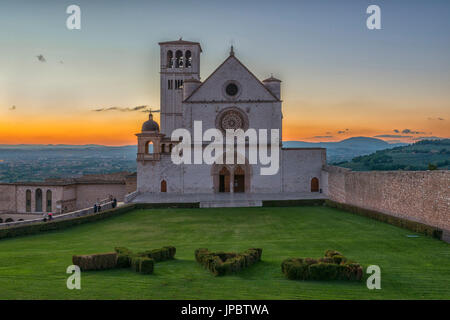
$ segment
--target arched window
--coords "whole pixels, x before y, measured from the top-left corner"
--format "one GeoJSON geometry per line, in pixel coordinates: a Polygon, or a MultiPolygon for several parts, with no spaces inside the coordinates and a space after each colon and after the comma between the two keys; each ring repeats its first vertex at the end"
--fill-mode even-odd
{"type": "Polygon", "coordinates": [[[311,192],[319,192],[319,182],[318,178],[315,177],[311,179],[311,192]]]}
{"type": "Polygon", "coordinates": [[[164,180],[162,180],[161,183],[161,192],[167,192],[167,182],[164,180]]]}
{"type": "Polygon", "coordinates": [[[145,152],[146,154],[150,154],[154,152],[154,148],[153,148],[154,146],[152,141],[148,141],[145,145],[145,152]]]}
{"type": "Polygon", "coordinates": [[[5,221],[5,223],[13,222],[15,221],[11,218],[7,218],[5,221]]]}
{"type": "Polygon", "coordinates": [[[159,152],[164,153],[165,153],[165,144],[161,144],[161,151],[159,152]]]}
{"type": "Polygon", "coordinates": [[[38,212],[42,212],[42,190],[40,189],[36,189],[35,196],[35,211],[38,212]]]}
{"type": "Polygon", "coordinates": [[[192,55],[190,50],[187,50],[185,53],[185,67],[188,68],[192,66],[192,55]]]}
{"type": "Polygon", "coordinates": [[[176,60],[175,63],[175,67],[178,68],[182,68],[183,66],[183,54],[181,50],[177,50],[175,56],[176,60]]]}
{"type": "Polygon", "coordinates": [[[51,190],[47,190],[46,195],[46,210],[47,212],[51,212],[52,210],[52,192],[51,190]]]}
{"type": "Polygon", "coordinates": [[[173,66],[173,53],[170,49],[167,53],[167,66],[168,68],[172,68],[173,66]]]}
{"type": "Polygon", "coordinates": [[[0,223],[3,223],[3,219],[1,217],[0,219],[0,223]]]}
{"type": "Polygon", "coordinates": [[[26,190],[26,212],[31,212],[31,199],[32,193],[31,195],[31,190],[26,190]]]}

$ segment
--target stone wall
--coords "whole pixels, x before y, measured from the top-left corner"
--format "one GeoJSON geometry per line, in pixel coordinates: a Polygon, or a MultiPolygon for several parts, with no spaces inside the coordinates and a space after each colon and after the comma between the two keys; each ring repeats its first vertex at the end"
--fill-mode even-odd
{"type": "Polygon", "coordinates": [[[5,185],[0,185],[0,213],[4,213],[15,212],[16,210],[16,186],[11,184],[3,184],[5,185]]]}
{"type": "Polygon", "coordinates": [[[328,178],[327,194],[331,200],[385,213],[445,229],[450,231],[450,171],[446,170],[430,171],[380,171],[356,172],[341,168],[326,165],[324,171],[328,178]]]}
{"type": "Polygon", "coordinates": [[[323,181],[321,172],[323,167],[326,163],[326,149],[322,148],[283,148],[281,155],[282,186],[282,192],[311,192],[311,180],[316,177],[319,181],[319,189],[322,189],[327,184],[323,181]]]}

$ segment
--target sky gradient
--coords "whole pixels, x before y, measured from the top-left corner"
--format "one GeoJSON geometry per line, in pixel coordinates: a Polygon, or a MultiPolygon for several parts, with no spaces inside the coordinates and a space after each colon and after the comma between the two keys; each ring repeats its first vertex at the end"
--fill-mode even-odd
{"type": "Polygon", "coordinates": [[[283,140],[336,141],[355,136],[379,137],[389,141],[414,141],[423,137],[450,137],[450,1],[378,0],[253,1],[177,0],[168,1],[62,0],[46,1],[0,0],[0,144],[35,143],[99,144],[114,145],[135,144],[138,130],[148,114],[140,111],[111,111],[97,112],[92,110],[111,107],[128,108],[143,105],[159,108],[159,41],[182,39],[201,42],[203,53],[201,57],[201,79],[205,79],[228,55],[230,44],[234,45],[236,55],[260,80],[272,75],[282,80],[283,116],[283,140]],[[381,6],[382,30],[367,30],[366,25],[366,9],[371,3],[381,6]],[[74,3],[81,7],[81,30],[67,30],[66,25],[66,7],[74,3]]]}

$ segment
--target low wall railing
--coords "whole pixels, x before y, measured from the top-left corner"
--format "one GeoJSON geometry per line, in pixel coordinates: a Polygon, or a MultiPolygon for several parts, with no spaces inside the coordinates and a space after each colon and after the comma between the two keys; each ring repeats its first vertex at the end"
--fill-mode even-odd
{"type": "MultiPolygon", "coordinates": [[[[61,220],[88,215],[94,213],[94,206],[91,207],[74,211],[62,214],[53,215],[52,220],[61,220]]],[[[26,225],[43,222],[42,214],[39,218],[27,220],[11,222],[1,223],[0,228],[16,226],[26,225]]],[[[114,201],[112,201],[108,198],[101,201],[99,203],[101,206],[101,211],[113,208],[114,201]]],[[[49,219],[46,220],[49,221],[49,219]]]]}
{"type": "Polygon", "coordinates": [[[140,193],[137,191],[133,191],[135,192],[130,193],[126,195],[125,194],[124,201],[125,203],[129,203],[137,197],[140,193]]]}

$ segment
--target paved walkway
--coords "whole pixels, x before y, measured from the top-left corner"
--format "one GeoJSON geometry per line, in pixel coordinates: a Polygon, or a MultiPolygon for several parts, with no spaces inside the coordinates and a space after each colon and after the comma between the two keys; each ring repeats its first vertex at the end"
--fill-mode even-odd
{"type": "Polygon", "coordinates": [[[323,193],[313,192],[300,192],[298,193],[260,193],[256,194],[246,193],[221,193],[199,194],[184,194],[162,193],[147,193],[141,194],[132,200],[133,203],[167,203],[171,202],[175,203],[210,202],[219,202],[252,201],[275,200],[293,200],[316,199],[326,199],[327,197],[323,193]]]}

